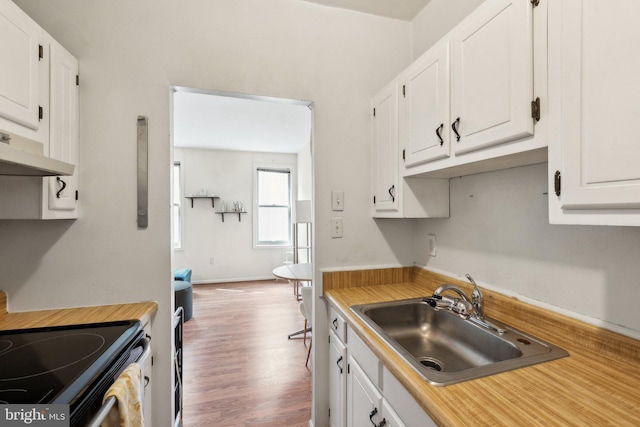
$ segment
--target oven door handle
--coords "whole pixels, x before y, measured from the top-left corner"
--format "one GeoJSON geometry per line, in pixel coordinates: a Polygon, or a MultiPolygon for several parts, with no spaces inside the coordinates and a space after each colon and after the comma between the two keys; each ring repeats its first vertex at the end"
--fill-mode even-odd
{"type": "MultiPolygon", "coordinates": [[[[113,406],[117,403],[117,399],[113,396],[111,396],[106,399],[101,407],[91,420],[85,427],[100,427],[100,426],[106,417],[113,406]]],[[[142,341],[143,353],[136,359],[136,363],[145,359],[149,354],[151,350],[150,342],[150,338],[146,337],[142,341]]]]}

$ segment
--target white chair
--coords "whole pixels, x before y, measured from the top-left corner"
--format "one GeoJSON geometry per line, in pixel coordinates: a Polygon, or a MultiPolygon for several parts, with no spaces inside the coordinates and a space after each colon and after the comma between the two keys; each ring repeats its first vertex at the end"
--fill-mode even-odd
{"type": "MultiPolygon", "coordinates": [[[[300,305],[300,310],[305,319],[303,334],[304,333],[303,342],[306,346],[306,333],[312,331],[312,308],[313,290],[312,286],[303,286],[300,291],[301,293],[302,301],[300,305]]],[[[312,337],[310,337],[310,342],[307,356],[305,366],[309,367],[308,366],[312,344],[312,337]]]]}

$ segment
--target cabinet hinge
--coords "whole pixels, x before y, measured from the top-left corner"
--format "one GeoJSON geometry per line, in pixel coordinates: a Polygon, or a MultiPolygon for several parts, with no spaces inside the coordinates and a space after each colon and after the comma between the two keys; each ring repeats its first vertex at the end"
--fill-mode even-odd
{"type": "Polygon", "coordinates": [[[531,103],[531,116],[537,123],[540,119],[540,98],[538,97],[533,101],[531,103]]]}
{"type": "Polygon", "coordinates": [[[374,107],[373,111],[373,115],[375,118],[376,114],[376,110],[374,107]]]}
{"type": "Polygon", "coordinates": [[[79,74],[77,74],[76,77],[76,85],[79,86],[79,74]]]}
{"type": "Polygon", "coordinates": [[[373,203],[376,204],[376,196],[373,196],[373,203]]]}
{"type": "Polygon", "coordinates": [[[43,118],[43,108],[44,107],[40,106],[38,108],[38,116],[39,120],[42,120],[43,118]]]}
{"type": "Polygon", "coordinates": [[[347,373],[350,374],[350,364],[347,364],[347,373]]]}
{"type": "Polygon", "coordinates": [[[39,45],[38,53],[39,57],[39,60],[42,60],[44,57],[44,49],[42,45],[39,45]]]}
{"type": "Polygon", "coordinates": [[[402,154],[402,159],[404,162],[405,158],[405,149],[403,149],[402,154]]]}
{"type": "Polygon", "coordinates": [[[328,411],[329,413],[329,418],[331,418],[331,409],[330,407],[328,411]]]}
{"type": "Polygon", "coordinates": [[[78,201],[79,199],[79,193],[77,189],[75,192],[75,200],[78,201]]]}
{"type": "Polygon", "coordinates": [[[556,196],[560,197],[561,193],[561,173],[560,171],[556,171],[554,175],[554,189],[556,196]]]}
{"type": "Polygon", "coordinates": [[[402,87],[402,91],[403,97],[406,97],[406,88],[404,84],[402,87]]]}
{"type": "Polygon", "coordinates": [[[540,0],[530,0],[530,1],[534,8],[535,7],[539,6],[540,2],[540,0]]]}

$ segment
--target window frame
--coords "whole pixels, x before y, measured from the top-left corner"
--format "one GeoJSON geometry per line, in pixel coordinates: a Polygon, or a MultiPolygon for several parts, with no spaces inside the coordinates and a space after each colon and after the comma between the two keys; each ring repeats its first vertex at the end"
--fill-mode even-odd
{"type": "Polygon", "coordinates": [[[184,197],[183,162],[178,160],[174,160],[172,168],[173,183],[172,190],[172,216],[173,216],[171,237],[172,249],[175,251],[183,250],[184,246],[184,197]],[[179,232],[179,241],[177,246],[176,244],[176,236],[174,231],[177,225],[179,232]],[[178,206],[178,216],[176,219],[175,210],[178,206]],[[176,187],[177,187],[178,192],[177,196],[175,193],[176,187]],[[178,185],[176,186],[175,182],[176,178],[178,181],[178,185]],[[178,173],[176,176],[176,167],[178,167],[178,173]]]}
{"type": "Polygon", "coordinates": [[[293,165],[287,164],[254,164],[253,170],[254,196],[254,222],[253,243],[254,249],[284,248],[291,247],[292,243],[293,199],[295,181],[294,176],[295,170],[293,165]],[[276,241],[268,242],[259,240],[260,207],[288,207],[288,239],[285,241],[276,241]],[[288,173],[288,205],[259,205],[259,171],[288,173]]]}

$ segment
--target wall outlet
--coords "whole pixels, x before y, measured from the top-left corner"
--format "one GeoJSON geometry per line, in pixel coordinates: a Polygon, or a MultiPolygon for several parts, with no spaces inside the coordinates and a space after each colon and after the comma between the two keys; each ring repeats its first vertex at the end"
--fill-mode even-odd
{"type": "Polygon", "coordinates": [[[210,257],[209,261],[210,265],[214,265],[214,257],[210,257]]]}
{"type": "Polygon", "coordinates": [[[436,257],[436,236],[432,234],[431,234],[427,236],[427,247],[428,255],[432,257],[436,257]]]}

